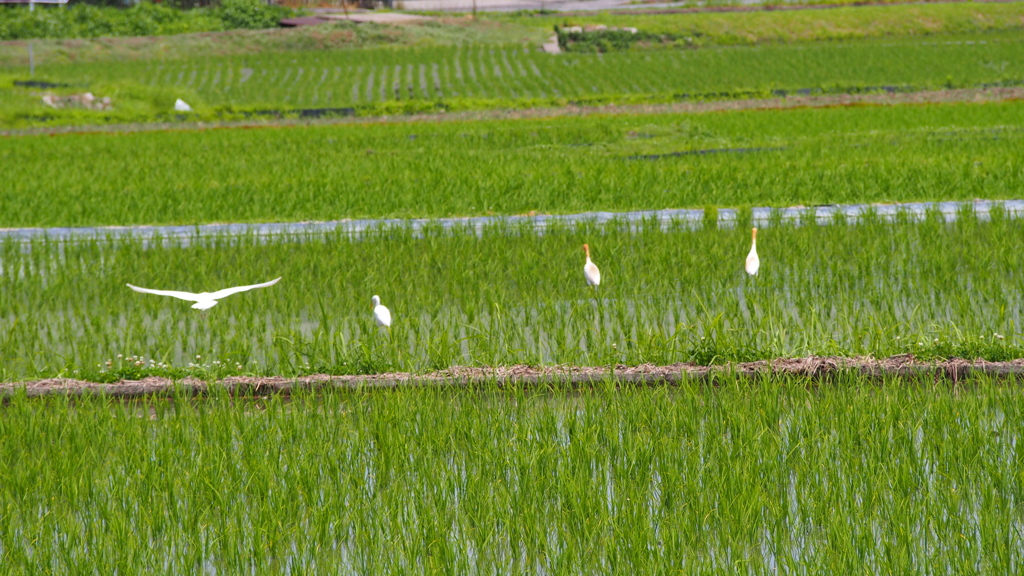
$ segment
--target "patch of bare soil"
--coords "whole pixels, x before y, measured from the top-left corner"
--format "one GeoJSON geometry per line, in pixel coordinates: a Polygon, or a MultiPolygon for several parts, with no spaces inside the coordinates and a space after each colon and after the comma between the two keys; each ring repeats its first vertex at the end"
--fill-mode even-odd
{"type": "Polygon", "coordinates": [[[900,355],[882,359],[867,357],[830,357],[782,358],[773,360],[710,366],[682,363],[663,366],[652,365],[587,367],[562,365],[543,367],[520,365],[493,367],[471,367],[459,366],[424,374],[400,373],[336,376],[321,374],[293,378],[279,377],[230,377],[214,382],[191,378],[176,381],[155,377],[109,384],[101,384],[71,379],[54,379],[0,384],[0,397],[10,396],[23,388],[28,396],[102,394],[118,397],[167,396],[179,390],[196,395],[205,394],[213,383],[233,393],[252,394],[287,393],[293,390],[332,387],[366,388],[435,385],[476,386],[533,385],[551,382],[567,382],[584,385],[611,380],[622,383],[652,384],[697,381],[714,382],[715,378],[728,375],[757,379],[774,375],[804,376],[815,382],[826,382],[831,377],[842,374],[858,374],[873,379],[898,378],[930,379],[954,384],[968,377],[982,375],[1005,379],[1024,379],[1024,358],[1003,363],[955,358],[943,361],[920,362],[911,355],[900,355]]]}

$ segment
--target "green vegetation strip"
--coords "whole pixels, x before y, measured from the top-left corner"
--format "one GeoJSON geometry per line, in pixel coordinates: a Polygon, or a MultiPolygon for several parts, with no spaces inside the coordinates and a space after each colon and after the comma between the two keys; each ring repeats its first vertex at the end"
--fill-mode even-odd
{"type": "Polygon", "coordinates": [[[759,235],[760,276],[748,277],[741,266],[749,248],[750,211],[740,212],[739,229],[719,230],[712,218],[706,226],[621,223],[551,226],[539,236],[530,224],[473,230],[387,228],[355,238],[342,234],[309,234],[305,241],[250,236],[179,240],[147,240],[5,243],[0,247],[0,381],[70,378],[96,382],[115,382],[152,376],[214,380],[232,376],[285,376],[428,372],[457,365],[500,367],[518,364],[592,366],[691,363],[703,365],[814,355],[887,357],[910,353],[924,360],[955,357],[1004,361],[1024,356],[1022,301],[1015,247],[1024,242],[1024,224],[995,210],[982,222],[966,211],[950,224],[934,211],[921,222],[862,217],[856,225],[774,222],[759,235]],[[280,276],[284,279],[275,286],[226,298],[203,316],[183,301],[132,292],[126,285],[197,292],[264,281],[280,276]],[[582,243],[588,242],[603,279],[597,291],[587,287],[582,276],[582,243]],[[369,298],[379,293],[395,319],[389,333],[374,324],[369,298]]]}
{"type": "Polygon", "coordinates": [[[828,41],[883,37],[888,38],[950,34],[975,34],[1024,29],[1021,2],[956,2],[924,3],[916,2],[901,5],[848,7],[824,10],[789,9],[785,6],[747,7],[734,7],[737,11],[720,12],[635,14],[628,11],[565,15],[555,14],[532,18],[494,15],[488,17],[537,25],[584,26],[634,27],[643,32],[672,38],[672,44],[681,39],[686,46],[737,45],[828,41]]]}
{"type": "Polygon", "coordinates": [[[716,386],[551,388],[343,390],[246,401],[222,395],[194,403],[188,398],[118,404],[99,398],[14,399],[0,410],[0,563],[12,572],[109,573],[217,571],[227,573],[544,573],[557,574],[693,572],[734,575],[739,564],[754,574],[781,568],[792,574],[954,572],[1010,573],[1021,564],[1019,502],[1024,496],[1017,440],[1024,432],[1024,398],[1016,388],[999,386],[983,378],[959,383],[920,384],[891,379],[879,385],[851,376],[824,387],[800,378],[765,378],[756,384],[725,379],[716,386]]]}
{"type": "Polygon", "coordinates": [[[76,3],[69,5],[40,5],[29,10],[24,6],[0,6],[0,41],[41,38],[95,38],[99,37],[168,35],[226,30],[240,28],[257,29],[276,28],[280,19],[295,14],[290,9],[253,0],[221,0],[215,8],[178,9],[156,3],[140,2],[133,4],[130,8],[102,7],[84,3],[76,3]]]}
{"type": "Polygon", "coordinates": [[[0,138],[0,227],[276,222],[354,218],[468,216],[498,214],[567,213],[717,206],[774,206],[942,200],[1014,199],[1024,187],[1019,151],[1024,145],[1024,102],[782,110],[495,121],[342,125],[252,130],[220,130],[0,138]],[[634,157],[664,155],[656,161],[634,157]]]}

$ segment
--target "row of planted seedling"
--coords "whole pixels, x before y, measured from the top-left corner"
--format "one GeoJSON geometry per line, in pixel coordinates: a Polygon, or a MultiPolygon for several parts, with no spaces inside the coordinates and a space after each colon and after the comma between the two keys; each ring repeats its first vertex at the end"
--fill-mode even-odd
{"type": "Polygon", "coordinates": [[[741,228],[660,223],[551,224],[540,235],[532,224],[488,226],[482,230],[388,227],[353,237],[340,233],[311,233],[304,238],[243,236],[160,242],[90,240],[71,243],[36,241],[29,246],[9,240],[3,245],[0,319],[0,360],[7,379],[67,374],[110,379],[103,363],[118,354],[141,355],[181,370],[197,356],[256,373],[423,371],[457,365],[658,363],[743,361],[812,354],[957,356],[1005,359],[1019,355],[1022,295],[1013,255],[1024,234],[1024,224],[995,210],[985,222],[965,213],[949,224],[937,212],[920,221],[862,217],[858,224],[795,222],[763,228],[758,243],[762,266],[756,278],[742,272],[750,236],[741,228]],[[134,293],[124,284],[197,293],[260,282],[281,276],[277,285],[230,298],[202,314],[185,302],[134,293]],[[582,275],[582,243],[587,242],[603,275],[600,287],[588,288],[582,275]],[[379,294],[395,318],[389,331],[382,331],[373,320],[370,296],[379,294]]]}
{"type": "Polygon", "coordinates": [[[31,572],[41,566],[56,572],[266,572],[392,574],[397,572],[594,574],[612,572],[656,573],[677,570],[710,574],[762,573],[783,569],[790,574],[1012,571],[1021,564],[1019,438],[1024,432],[1024,398],[1015,389],[982,380],[923,382],[892,379],[881,382],[841,374],[825,385],[791,377],[737,380],[723,374],[712,386],[686,381],[675,387],[608,383],[578,390],[557,382],[545,388],[483,386],[476,388],[412,386],[395,390],[335,390],[247,400],[212,391],[212,397],[118,403],[99,397],[9,400],[0,410],[0,561],[7,570],[31,572]]]}
{"type": "Polygon", "coordinates": [[[1024,105],[1018,102],[978,104],[749,111],[708,114],[662,114],[460,122],[364,123],[269,130],[152,132],[29,137],[0,141],[0,177],[6,192],[0,199],[0,227],[69,226],[398,218],[628,211],[715,206],[783,206],[940,200],[1019,199],[1024,185],[1018,154],[1024,143],[1024,105]]]}
{"type": "Polygon", "coordinates": [[[863,41],[822,45],[810,51],[801,45],[788,45],[689,50],[665,50],[552,56],[526,46],[443,46],[420,48],[385,48],[323,52],[296,52],[250,56],[216,56],[152,62],[58,66],[40,71],[66,82],[126,80],[170,88],[174,86],[192,90],[208,105],[242,105],[308,104],[314,90],[330,81],[335,106],[353,105],[357,102],[467,97],[510,100],[551,97],[651,95],[699,98],[809,89],[845,90],[930,88],[1019,81],[1024,72],[1016,57],[1021,41],[1009,37],[998,42],[863,41]],[[437,65],[437,77],[422,81],[421,66],[431,77],[437,65]],[[376,78],[373,89],[368,85],[371,70],[376,78]],[[348,73],[349,67],[364,68],[362,73],[348,73]],[[350,99],[355,86],[359,100],[350,99]]]}

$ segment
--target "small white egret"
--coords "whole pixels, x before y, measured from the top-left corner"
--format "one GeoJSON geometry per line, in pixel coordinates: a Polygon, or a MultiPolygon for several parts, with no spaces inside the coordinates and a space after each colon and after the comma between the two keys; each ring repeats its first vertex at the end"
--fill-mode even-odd
{"type": "Polygon", "coordinates": [[[174,110],[178,112],[191,112],[192,109],[186,102],[179,98],[176,101],[174,105],[174,110]]]}
{"type": "Polygon", "coordinates": [[[387,328],[389,331],[392,320],[391,314],[388,308],[382,304],[379,295],[375,295],[371,298],[374,306],[373,311],[375,319],[378,325],[387,328]]]}
{"type": "Polygon", "coordinates": [[[271,281],[259,284],[228,288],[218,291],[212,293],[204,292],[196,294],[187,292],[149,289],[127,284],[128,287],[137,292],[178,298],[183,300],[195,302],[191,307],[195,309],[206,311],[217,304],[218,300],[233,294],[259,288],[268,287],[278,282],[282,278],[280,277],[271,281]]]}
{"type": "Polygon", "coordinates": [[[752,275],[757,275],[760,263],[756,248],[756,243],[757,227],[752,228],[752,245],[745,262],[745,269],[748,274],[752,275]]]}
{"type": "Polygon", "coordinates": [[[586,254],[586,260],[584,268],[584,273],[587,284],[592,287],[596,287],[600,284],[601,276],[600,272],[597,266],[591,261],[589,245],[584,243],[583,248],[586,254]]]}

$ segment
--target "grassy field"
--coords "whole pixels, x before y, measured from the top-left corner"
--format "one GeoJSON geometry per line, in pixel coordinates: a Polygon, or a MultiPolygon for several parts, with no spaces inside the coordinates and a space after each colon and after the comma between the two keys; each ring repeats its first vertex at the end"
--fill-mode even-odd
{"type": "Polygon", "coordinates": [[[1011,572],[1022,563],[1018,501],[1024,497],[1015,440],[1023,434],[1024,406],[1020,393],[982,381],[926,384],[891,381],[877,387],[851,377],[818,388],[794,379],[767,380],[752,386],[724,380],[716,387],[507,390],[405,389],[391,392],[329,391],[323,395],[248,401],[225,398],[114,404],[102,399],[15,401],[0,410],[0,561],[10,573],[216,572],[313,574],[526,573],[572,574],[643,573],[757,574],[778,570],[794,574],[1011,572]]]}
{"type": "MultiPolygon", "coordinates": [[[[36,61],[48,65],[78,62],[121,62],[129,60],[170,60],[197,53],[220,56],[240,56],[320,49],[332,50],[381,46],[428,46],[482,44],[525,44],[536,47],[552,34],[555,26],[597,24],[637,27],[648,32],[692,37],[696,46],[778,43],[866,38],[1002,32],[1018,30],[1024,27],[1018,3],[965,2],[884,6],[865,6],[826,10],[640,15],[617,12],[586,16],[551,14],[481,14],[475,19],[445,14],[431,21],[397,25],[335,23],[316,27],[254,31],[241,30],[214,34],[184,34],[168,36],[33,41],[36,61]]],[[[28,57],[25,42],[0,42],[0,67],[28,67],[28,57]]]]}
{"type": "Polygon", "coordinates": [[[434,229],[419,237],[395,227],[357,238],[333,234],[291,238],[228,237],[180,246],[180,241],[4,244],[0,282],[0,381],[60,375],[107,381],[146,375],[218,377],[234,374],[347,374],[433,370],[454,365],[565,364],[586,365],[745,361],[788,356],[914,353],[920,357],[1015,358],[1021,354],[1021,288],[1016,282],[1016,249],[1024,238],[1024,223],[997,215],[985,223],[968,214],[955,223],[944,223],[937,214],[920,223],[902,221],[800,226],[778,222],[759,233],[760,277],[748,278],[741,267],[749,246],[749,229],[680,226],[606,224],[548,228],[541,236],[529,228],[496,226],[481,233],[434,229]],[[132,292],[124,284],[196,292],[265,281],[280,276],[284,279],[273,287],[225,299],[204,317],[181,301],[132,292]],[[591,291],[582,279],[582,243],[588,242],[604,276],[599,290],[591,291]],[[378,293],[396,318],[389,334],[379,331],[372,319],[370,297],[378,293]]]}
{"type": "Polygon", "coordinates": [[[823,10],[763,10],[744,12],[709,12],[674,14],[631,14],[625,11],[566,16],[555,14],[530,19],[513,16],[491,16],[497,19],[507,18],[513,22],[537,25],[549,24],[586,26],[592,24],[623,27],[627,26],[651,33],[694,38],[697,45],[744,45],[842,40],[864,38],[922,36],[941,34],[987,33],[1024,28],[1024,20],[1019,2],[1000,3],[958,2],[954,3],[918,3],[889,6],[860,6],[823,10]]]}
{"type": "Polygon", "coordinates": [[[1007,103],[838,108],[493,121],[339,125],[314,127],[18,137],[0,139],[0,180],[6,183],[0,202],[0,226],[60,226],[318,220],[363,217],[426,217],[460,215],[547,213],[716,206],[776,206],[889,201],[999,199],[1019,198],[1024,185],[1020,162],[1024,103],[1007,103]]]}
{"type": "MultiPolygon", "coordinates": [[[[36,61],[48,65],[76,63],[103,63],[112,64],[137,60],[160,61],[177,59],[198,53],[220,56],[287,53],[293,51],[362,49],[375,47],[432,46],[464,44],[501,44],[526,43],[539,46],[553,31],[553,25],[536,26],[537,22],[532,20],[521,22],[446,16],[432,20],[398,25],[370,23],[358,24],[340,21],[313,27],[283,28],[264,30],[236,30],[214,33],[130,37],[118,38],[38,39],[32,41],[36,61]]],[[[0,64],[5,67],[28,67],[27,41],[13,42],[0,42],[0,64]]],[[[996,30],[1012,30],[1016,26],[996,15],[991,15],[1000,23],[996,30]]]]}
{"type": "Polygon", "coordinates": [[[276,28],[280,19],[295,15],[292,10],[275,5],[263,4],[247,0],[226,0],[220,4],[187,10],[182,10],[160,3],[142,2],[120,7],[113,5],[99,6],[94,4],[76,3],[62,5],[44,4],[27,10],[22,6],[0,6],[0,41],[42,38],[65,38],[164,35],[228,30],[237,28],[256,29],[276,28]]]}

